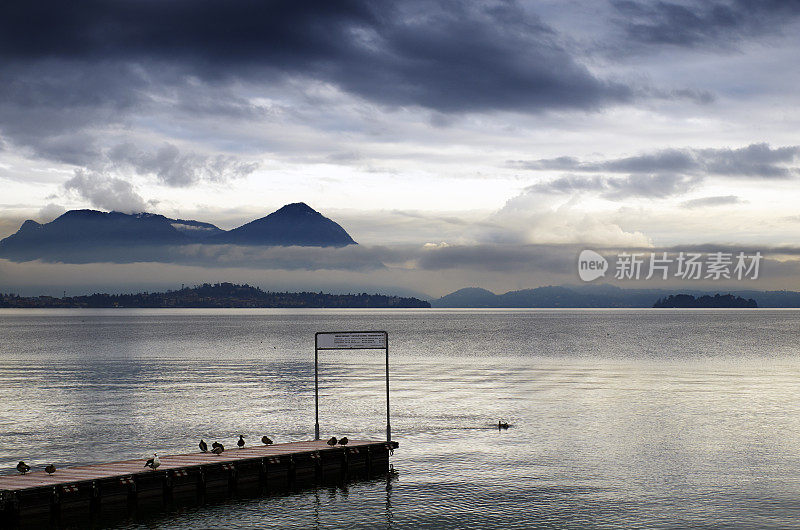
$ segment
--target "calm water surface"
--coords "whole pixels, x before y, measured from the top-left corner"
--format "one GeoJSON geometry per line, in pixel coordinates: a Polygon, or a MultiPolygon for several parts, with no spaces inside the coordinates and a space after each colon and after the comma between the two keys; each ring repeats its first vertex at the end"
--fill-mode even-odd
{"type": "MultiPolygon", "coordinates": [[[[129,310],[0,310],[0,473],[12,473],[18,459],[35,466],[65,466],[193,450],[200,437],[232,444],[241,432],[253,442],[268,433],[277,442],[310,439],[313,435],[313,332],[326,330],[386,329],[390,335],[393,436],[402,445],[393,458],[397,476],[253,499],[242,499],[118,522],[120,527],[307,528],[470,528],[711,526],[715,527],[800,526],[800,311],[706,311],[700,310],[540,311],[129,310]],[[514,424],[507,432],[496,431],[498,418],[514,424]]],[[[385,430],[382,352],[325,352],[321,364],[321,434],[381,439],[385,430]]]]}

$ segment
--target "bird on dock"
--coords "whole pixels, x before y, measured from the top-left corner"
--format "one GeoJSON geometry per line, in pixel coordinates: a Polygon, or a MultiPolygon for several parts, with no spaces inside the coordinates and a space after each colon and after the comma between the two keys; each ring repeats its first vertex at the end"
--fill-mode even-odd
{"type": "Polygon", "coordinates": [[[498,430],[502,430],[500,429],[506,430],[509,428],[509,424],[506,422],[498,421],[498,430]]]}
{"type": "Polygon", "coordinates": [[[244,436],[242,435],[240,435],[239,439],[237,442],[239,449],[243,448],[245,445],[244,436]]]}
{"type": "Polygon", "coordinates": [[[158,453],[154,453],[154,457],[150,459],[147,460],[144,466],[145,467],[149,467],[154,471],[161,465],[160,461],[157,454],[158,453]]]}
{"type": "Polygon", "coordinates": [[[199,443],[199,447],[203,453],[209,452],[208,451],[208,447],[206,443],[202,438],[199,443]]]}
{"type": "Polygon", "coordinates": [[[212,443],[212,449],[215,448],[216,448],[222,445],[222,444],[219,443],[215,441],[215,442],[212,443]]]}
{"type": "Polygon", "coordinates": [[[26,474],[31,469],[29,465],[25,464],[24,461],[20,461],[17,465],[16,467],[17,471],[21,474],[26,474]]]}
{"type": "Polygon", "coordinates": [[[216,443],[216,444],[211,451],[213,453],[217,455],[220,455],[224,450],[224,446],[221,444],[216,443]]]}
{"type": "Polygon", "coordinates": [[[348,441],[349,441],[347,437],[346,436],[339,439],[338,443],[343,446],[346,445],[347,445],[348,441]]]}
{"type": "Polygon", "coordinates": [[[51,475],[56,471],[56,467],[52,464],[49,465],[45,467],[45,471],[50,475],[51,475]]]}
{"type": "Polygon", "coordinates": [[[326,444],[332,447],[336,445],[337,443],[337,439],[336,437],[332,437],[326,442],[326,444]]]}
{"type": "Polygon", "coordinates": [[[264,445],[269,445],[273,444],[273,441],[267,436],[262,436],[261,440],[264,445]]]}

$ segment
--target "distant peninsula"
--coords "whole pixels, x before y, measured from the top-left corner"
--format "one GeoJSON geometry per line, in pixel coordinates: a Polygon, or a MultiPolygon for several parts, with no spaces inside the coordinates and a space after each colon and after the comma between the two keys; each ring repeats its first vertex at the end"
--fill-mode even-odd
{"type": "Polygon", "coordinates": [[[49,296],[27,297],[0,293],[0,308],[430,308],[430,303],[416,298],[392,296],[377,294],[332,294],[308,292],[274,292],[264,291],[257,287],[227,283],[207,284],[170,291],[154,293],[120,294],[107,294],[103,293],[59,298],[49,296]]]}
{"type": "Polygon", "coordinates": [[[753,299],[748,299],[730,294],[721,295],[716,293],[714,296],[706,295],[697,297],[687,294],[678,294],[661,298],[653,304],[653,308],[757,308],[759,304],[753,299]]]}

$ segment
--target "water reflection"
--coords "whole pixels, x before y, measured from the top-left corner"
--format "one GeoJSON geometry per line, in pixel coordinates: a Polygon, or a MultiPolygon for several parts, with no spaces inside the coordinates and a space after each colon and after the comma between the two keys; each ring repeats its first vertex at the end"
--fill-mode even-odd
{"type": "MultiPolygon", "coordinates": [[[[791,311],[654,313],[630,311],[467,312],[167,312],[113,311],[82,313],[0,313],[0,470],[11,473],[19,458],[35,465],[65,465],[194,450],[200,437],[232,445],[240,432],[257,441],[264,433],[279,442],[313,437],[313,331],[350,328],[390,330],[393,433],[401,444],[392,461],[403,473],[332,489],[322,488],[257,499],[235,499],[221,505],[189,509],[153,520],[129,521],[122,526],[355,528],[590,526],[791,526],[800,510],[800,412],[797,346],[800,313],[791,311]],[[499,418],[513,425],[508,431],[496,429],[499,418]]],[[[321,360],[320,422],[324,435],[381,438],[385,430],[382,357],[351,352],[325,355],[321,360]]]]}

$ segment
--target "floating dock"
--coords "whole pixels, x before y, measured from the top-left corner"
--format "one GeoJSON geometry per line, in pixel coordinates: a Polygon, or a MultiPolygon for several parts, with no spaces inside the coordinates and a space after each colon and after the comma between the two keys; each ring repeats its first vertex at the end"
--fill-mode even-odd
{"type": "Polygon", "coordinates": [[[111,512],[123,515],[133,513],[141,503],[161,505],[181,499],[204,501],[213,497],[225,497],[232,494],[276,491],[323,481],[341,481],[353,475],[369,475],[389,472],[389,456],[399,445],[395,441],[387,442],[351,440],[346,446],[328,446],[325,440],[226,449],[221,455],[197,452],[177,455],[158,455],[161,463],[157,470],[142,467],[147,458],[59,469],[52,476],[39,469],[23,475],[0,475],[0,527],[26,526],[44,521],[58,522],[64,519],[82,518],[103,512],[108,516],[111,512]]]}

